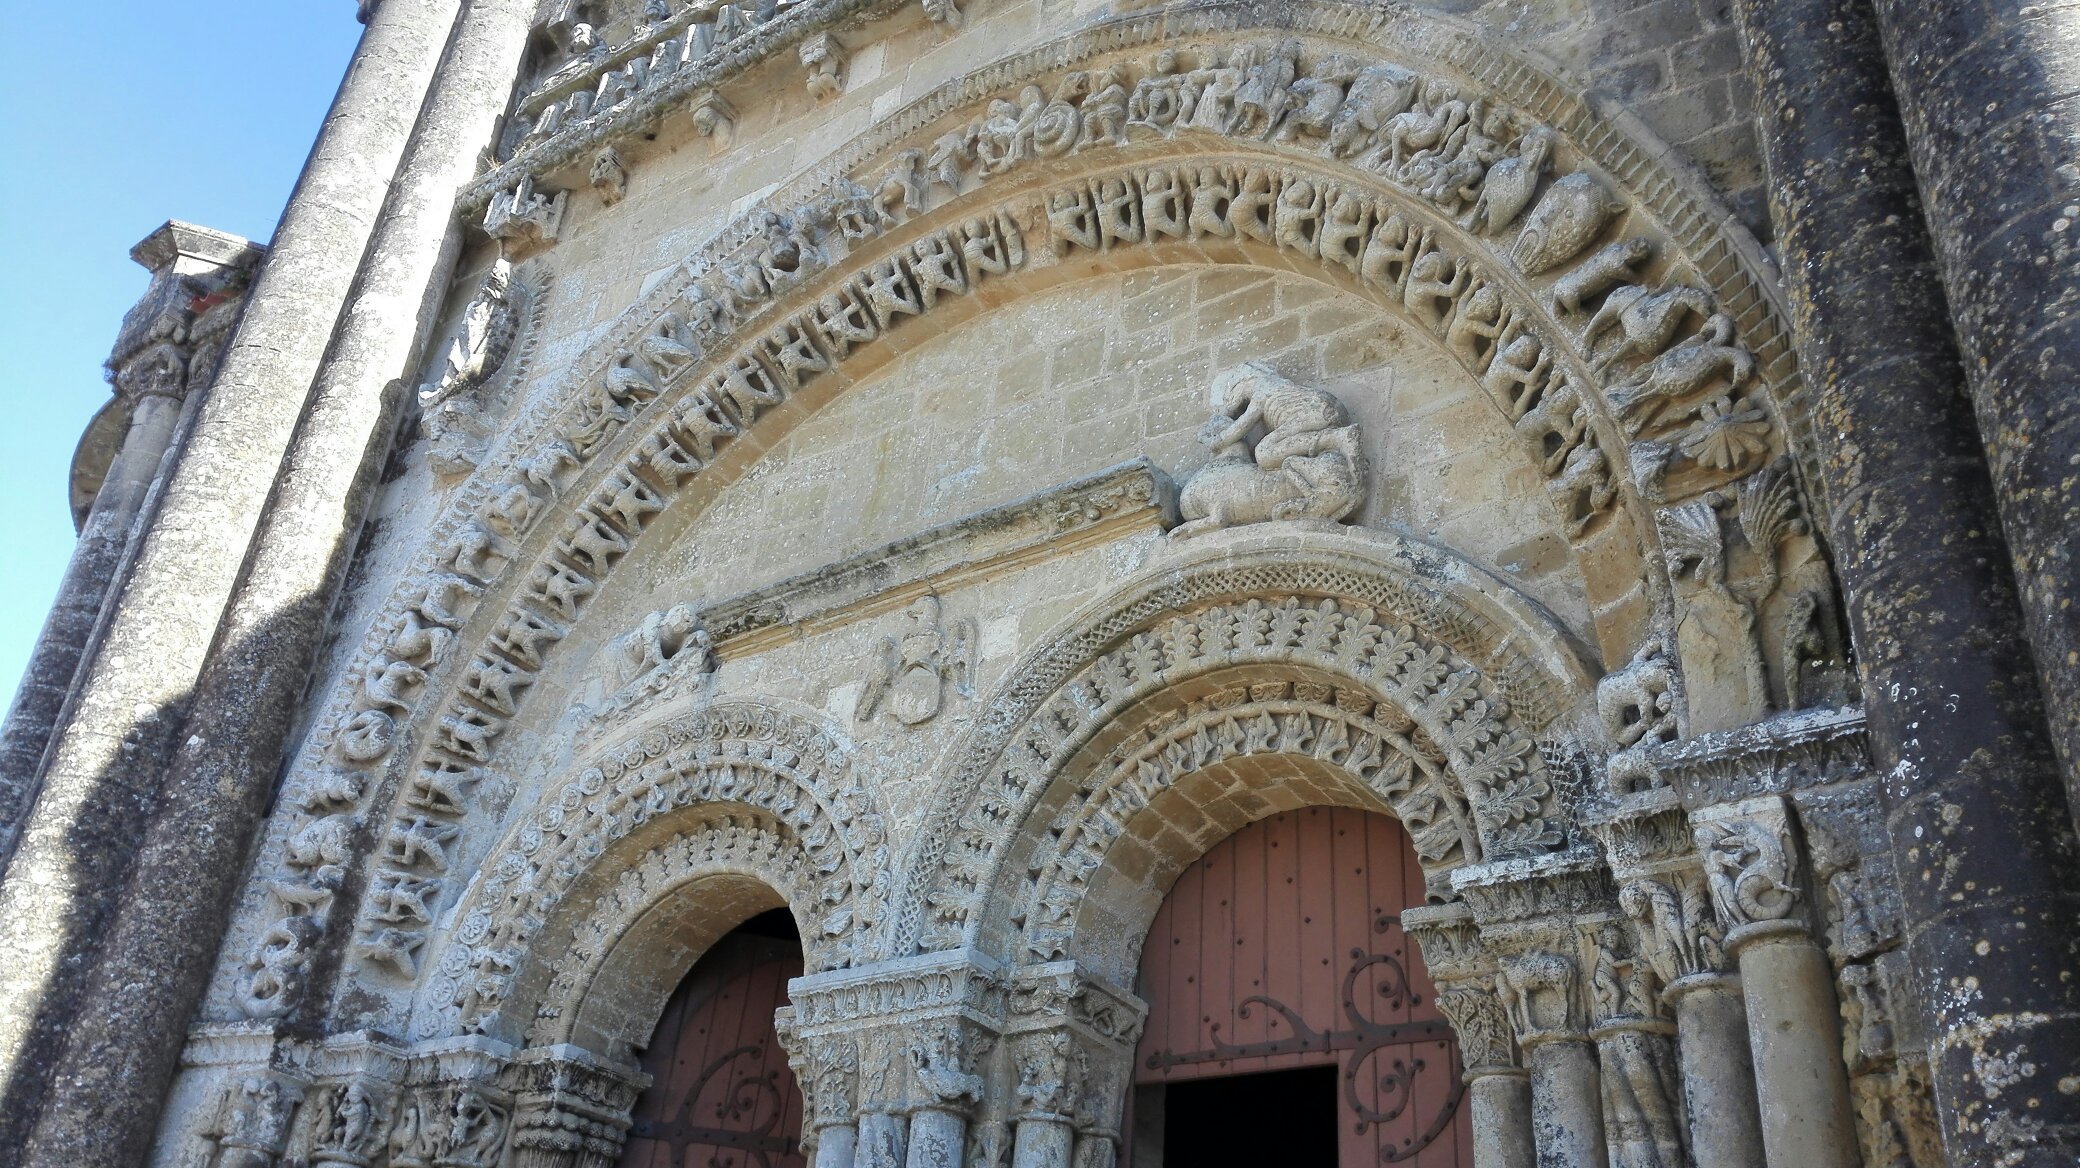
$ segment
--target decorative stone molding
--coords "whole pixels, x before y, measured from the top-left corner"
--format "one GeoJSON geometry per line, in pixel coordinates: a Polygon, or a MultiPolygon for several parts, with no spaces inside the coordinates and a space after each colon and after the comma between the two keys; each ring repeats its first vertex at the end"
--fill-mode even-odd
{"type": "Polygon", "coordinates": [[[572,951],[556,957],[557,972],[541,1003],[525,1003],[537,1016],[536,1029],[563,1024],[627,928],[668,891],[704,874],[750,874],[787,896],[801,926],[806,958],[814,969],[836,969],[857,962],[885,893],[889,862],[885,831],[870,796],[857,785],[839,743],[817,725],[762,707],[735,703],[650,729],[612,749],[550,799],[483,864],[457,936],[442,957],[429,990],[441,1013],[466,1030],[485,1031],[503,1009],[515,979],[551,959],[529,944],[541,929],[559,919],[569,921],[572,951]],[[634,859],[619,881],[573,918],[562,905],[600,855],[650,820],[685,819],[692,829],[634,859]]]}
{"type": "MultiPolygon", "coordinates": [[[[1023,858],[1040,875],[1026,909],[1029,960],[1060,956],[1085,886],[1148,797],[1180,776],[1235,755],[1294,751],[1350,773],[1407,817],[1440,881],[1453,867],[1488,855],[1550,847],[1564,837],[1547,761],[1535,736],[1565,701],[1565,662],[1516,660],[1498,639],[1501,610],[1476,618],[1465,605],[1482,591],[1453,592],[1430,551],[1415,574],[1399,578],[1390,554],[1363,570],[1316,544],[1303,552],[1275,538],[1258,547],[1234,536],[1204,538],[1203,560],[1166,567],[1158,587],[1132,586],[1092,607],[1011,671],[1012,689],[993,698],[952,768],[952,790],[965,793],[936,811],[910,872],[920,889],[896,923],[895,944],[947,945],[979,928],[975,910],[990,898],[1027,814],[1057,784],[1068,795],[1048,854],[1023,858]],[[1295,670],[1274,684],[1212,687],[1169,710],[1149,700],[1202,674],[1248,666],[1295,670]],[[1107,756],[1086,759],[1081,747],[1108,726],[1121,731],[1107,756]],[[1130,707],[1142,711],[1135,726],[1112,725],[1130,707]],[[939,840],[961,844],[935,854],[939,840]]],[[[1539,641],[1528,624],[1514,645],[1539,641]]]]}
{"type": "Polygon", "coordinates": [[[1136,459],[846,558],[769,586],[716,602],[703,610],[702,616],[726,657],[749,656],[772,647],[779,639],[849,621],[908,603],[918,589],[951,589],[1025,559],[1044,547],[1060,553],[1139,529],[1165,527],[1175,522],[1174,490],[1162,472],[1144,459],[1136,459]]]}

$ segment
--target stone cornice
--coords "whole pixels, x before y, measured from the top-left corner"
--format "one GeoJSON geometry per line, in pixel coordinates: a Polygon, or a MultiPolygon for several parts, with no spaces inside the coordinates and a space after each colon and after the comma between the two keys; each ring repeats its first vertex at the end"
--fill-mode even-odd
{"type": "Polygon", "coordinates": [[[951,587],[1023,560],[1050,558],[1137,528],[1166,528],[1175,522],[1175,490],[1165,475],[1143,457],[895,541],[783,581],[720,601],[703,611],[703,622],[725,657],[754,655],[805,631],[896,609],[939,587],[951,587]]]}
{"type": "MultiPolygon", "coordinates": [[[[458,197],[458,215],[469,216],[482,211],[496,192],[512,188],[524,178],[543,175],[572,164],[600,146],[646,130],[703,91],[716,88],[818,34],[885,15],[901,7],[902,0],[810,0],[778,14],[697,61],[689,61],[624,102],[516,152],[513,157],[462,189],[458,197]]],[[[587,82],[596,85],[607,72],[620,68],[692,24],[690,9],[682,26],[675,22],[608,52],[598,68],[526,96],[522,111],[537,111],[551,98],[576,92],[587,82]]]]}
{"type": "Polygon", "coordinates": [[[1690,811],[1764,794],[1774,794],[1855,779],[1870,771],[1869,739],[1861,709],[1847,708],[1799,711],[1733,730],[1710,733],[1641,751],[1630,764],[1637,776],[1651,779],[1653,786],[1672,789],[1683,808],[1690,811]]]}

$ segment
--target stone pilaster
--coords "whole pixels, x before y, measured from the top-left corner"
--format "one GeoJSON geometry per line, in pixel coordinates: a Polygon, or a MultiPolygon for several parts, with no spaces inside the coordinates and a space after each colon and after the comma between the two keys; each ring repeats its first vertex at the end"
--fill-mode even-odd
{"type": "MultiPolygon", "coordinates": [[[[200,675],[181,744],[161,785],[158,814],[137,850],[139,876],[109,931],[88,997],[94,1004],[64,1044],[58,1081],[68,1086],[47,1104],[28,1162],[123,1161],[142,1148],[172,1073],[175,1040],[198,1001],[239,880],[239,863],[271,793],[291,725],[364,512],[397,425],[402,382],[461,243],[452,215],[453,192],[470,177],[508,100],[533,9],[527,0],[475,0],[462,19],[419,121],[291,443],[218,638],[219,648],[200,675]]],[[[396,0],[379,9],[370,37],[396,14],[412,13],[432,23],[420,33],[446,39],[440,9],[396,0]]]]}
{"type": "Polygon", "coordinates": [[[2037,338],[2044,311],[2070,293],[2072,267],[2054,230],[2070,198],[2052,190],[2061,137],[2030,97],[2046,58],[2030,44],[2066,46],[2050,29],[2076,19],[2068,10],[2024,21],[2019,4],[1885,2],[1875,17],[1869,0],[1737,0],[1800,358],[1831,453],[1820,465],[1869,717],[1875,765],[1893,791],[1888,825],[1916,981],[1929,986],[1970,978],[1974,996],[1926,1003],[1928,1033],[1954,1039],[1934,1070],[1953,1163],[2071,1163],[2080,1102],[2035,1073],[1986,1095],[1974,1059],[2047,1068],[2080,1062],[2080,983],[2071,946],[2079,884],[2058,773],[2003,528],[2018,547],[2039,651],[2067,747],[2066,792],[2070,795],[2075,700],[2071,613],[2048,607],[2075,587],[2066,558],[2075,525],[2070,479],[2030,495],[2032,476],[2066,470],[2073,431],[2055,420],[2074,403],[2063,373],[2035,363],[2037,353],[2063,353],[2072,320],[2037,338]],[[1954,306],[1986,434],[2000,450],[2001,515],[1950,320],[1954,306]],[[1925,222],[1909,163],[1909,141],[1931,213],[1925,222]],[[1895,94],[1877,27],[1888,27],[1895,94]],[[1927,222],[1942,241],[1942,281],[1927,222]]]}
{"type": "MultiPolygon", "coordinates": [[[[158,519],[141,538],[123,594],[79,672],[68,716],[47,750],[41,785],[0,888],[0,944],[10,956],[0,971],[0,1163],[37,1162],[28,1138],[61,1071],[53,1053],[76,1024],[93,957],[120,897],[204,664],[318,366],[454,21],[458,0],[387,0],[369,23],[329,117],[295,190],[212,386],[200,401],[182,456],[159,491],[158,519]]],[[[89,1120],[80,1129],[119,1139],[121,1151],[61,1148],[48,1163],[134,1163],[148,1137],[188,1011],[178,1008],[176,1022],[124,1038],[128,1046],[101,1052],[98,1072],[81,1076],[79,1096],[130,1114],[120,1124],[89,1120]],[[147,1050],[156,1085],[142,1090],[110,1083],[106,1071],[147,1050]]],[[[229,887],[243,852],[235,847],[213,883],[229,887]]],[[[209,952],[220,929],[196,926],[189,942],[209,952]]],[[[149,965],[126,989],[158,982],[161,971],[149,965]]]]}

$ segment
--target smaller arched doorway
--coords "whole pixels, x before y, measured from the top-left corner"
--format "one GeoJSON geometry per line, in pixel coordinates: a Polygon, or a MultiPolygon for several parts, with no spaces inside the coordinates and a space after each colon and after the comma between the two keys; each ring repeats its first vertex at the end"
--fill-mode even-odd
{"type": "Polygon", "coordinates": [[[787,1003],[787,982],[804,972],[800,938],[790,912],[784,908],[764,912],[723,936],[696,961],[670,997],[639,1063],[653,1081],[637,1100],[620,1168],[802,1168],[806,1161],[799,1146],[803,1100],[775,1031],[775,1011],[787,1003]]]}
{"type": "Polygon", "coordinates": [[[1399,926],[1400,911],[1423,902],[1424,878],[1406,831],[1390,817],[1351,808],[1317,807],[1271,815],[1235,832],[1186,869],[1166,896],[1144,942],[1137,989],[1150,1008],[1135,1059],[1130,1168],[1217,1163],[1276,1163],[1297,1168],[1363,1168],[1394,1162],[1425,1168],[1471,1168],[1473,1144],[1455,1044],[1415,945],[1399,926]]]}

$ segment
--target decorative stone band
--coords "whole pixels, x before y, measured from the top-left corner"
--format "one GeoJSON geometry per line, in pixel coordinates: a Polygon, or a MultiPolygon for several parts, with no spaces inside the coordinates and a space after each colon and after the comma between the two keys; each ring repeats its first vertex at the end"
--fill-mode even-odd
{"type": "Polygon", "coordinates": [[[1143,457],[907,537],[780,582],[716,602],[702,609],[703,622],[724,658],[755,655],[788,638],[898,608],[923,595],[989,575],[1044,548],[1056,555],[1139,528],[1167,527],[1176,521],[1175,491],[1167,476],[1143,457]]]}
{"type": "Polygon", "coordinates": [[[522,1050],[484,1039],[445,1039],[404,1047],[361,1032],[302,1042],[251,1025],[202,1027],[191,1034],[184,1065],[208,1075],[223,1104],[193,1134],[207,1163],[213,1152],[233,1149],[265,1155],[268,1164],[288,1146],[306,1147],[312,1168],[366,1168],[385,1163],[400,1168],[606,1168],[618,1159],[633,1103],[649,1077],[570,1045],[522,1050]]]}
{"type": "Polygon", "coordinates": [[[1871,767],[1868,735],[1862,710],[1858,708],[1804,710],[1779,716],[1734,730],[1704,734],[1630,753],[1622,775],[1615,765],[1611,776],[1613,791],[1669,789],[1685,808],[1694,810],[1764,794],[1780,793],[1852,781],[1869,773],[1871,767]]]}

